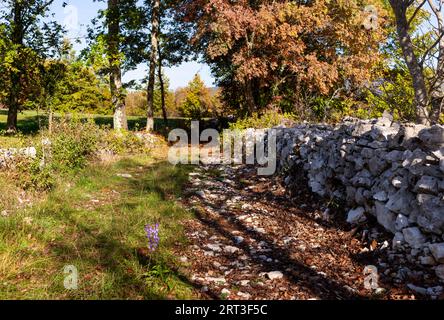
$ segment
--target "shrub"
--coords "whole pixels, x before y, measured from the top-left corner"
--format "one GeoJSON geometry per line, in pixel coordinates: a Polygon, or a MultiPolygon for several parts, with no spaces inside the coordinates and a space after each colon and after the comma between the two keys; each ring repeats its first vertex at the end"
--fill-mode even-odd
{"type": "Polygon", "coordinates": [[[103,135],[100,144],[100,149],[111,151],[112,153],[117,154],[129,153],[131,154],[142,153],[146,151],[146,146],[143,140],[137,137],[134,133],[130,132],[118,132],[110,130],[102,131],[103,135]]]}
{"type": "Polygon", "coordinates": [[[261,114],[256,113],[251,116],[237,120],[236,122],[230,124],[230,130],[242,130],[250,128],[260,129],[269,128],[280,125],[286,122],[294,122],[298,120],[297,116],[291,113],[281,113],[275,110],[269,110],[261,114]]]}
{"type": "Polygon", "coordinates": [[[141,153],[147,151],[147,147],[144,141],[131,132],[117,132],[105,126],[98,126],[92,120],[84,121],[76,119],[65,119],[53,123],[51,132],[47,131],[42,132],[41,138],[37,146],[37,155],[35,159],[25,158],[17,159],[14,172],[16,176],[16,181],[25,189],[29,189],[46,190],[51,189],[55,182],[57,176],[62,176],[71,172],[85,167],[90,160],[94,160],[97,156],[99,150],[109,151],[114,154],[133,153],[141,153]]]}
{"type": "Polygon", "coordinates": [[[91,121],[83,122],[77,120],[65,121],[67,120],[54,123],[52,132],[48,134],[48,137],[51,142],[51,161],[50,165],[57,170],[62,171],[66,171],[72,169],[81,168],[85,166],[89,158],[98,150],[100,138],[103,134],[101,129],[91,121]]]}
{"type": "Polygon", "coordinates": [[[23,158],[19,159],[16,163],[16,180],[21,188],[25,190],[31,189],[41,191],[48,190],[52,188],[55,183],[54,173],[51,167],[47,166],[43,166],[42,162],[40,157],[33,159],[27,158],[23,158]]]}

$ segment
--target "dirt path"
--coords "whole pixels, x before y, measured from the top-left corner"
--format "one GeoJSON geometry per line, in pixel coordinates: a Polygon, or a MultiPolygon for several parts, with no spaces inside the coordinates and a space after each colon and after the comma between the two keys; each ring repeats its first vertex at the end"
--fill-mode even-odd
{"type": "MultiPolygon", "coordinates": [[[[186,271],[195,286],[199,288],[203,297],[217,299],[364,299],[372,298],[385,299],[414,299],[412,292],[408,290],[403,282],[389,276],[392,271],[386,262],[388,241],[369,241],[363,237],[344,223],[331,222],[325,215],[323,205],[307,191],[303,183],[291,202],[277,181],[273,179],[257,177],[255,168],[237,167],[198,167],[191,175],[188,196],[184,201],[187,207],[195,209],[197,219],[186,221],[186,230],[191,245],[177,253],[187,267],[186,271]],[[364,286],[365,279],[364,268],[371,264],[377,265],[380,269],[379,290],[367,290],[364,286]]],[[[384,239],[384,234],[380,234],[376,229],[371,229],[372,236],[384,239]]]]}

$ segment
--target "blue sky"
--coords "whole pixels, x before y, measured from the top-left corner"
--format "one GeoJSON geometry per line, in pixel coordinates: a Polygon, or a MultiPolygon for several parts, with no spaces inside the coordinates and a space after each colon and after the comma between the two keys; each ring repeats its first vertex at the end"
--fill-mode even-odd
{"type": "MultiPolygon", "coordinates": [[[[91,0],[55,0],[52,9],[56,18],[61,24],[65,26],[68,31],[67,37],[73,40],[78,38],[82,40],[83,44],[76,44],[74,48],[78,51],[84,48],[84,38],[86,35],[87,26],[96,15],[98,10],[106,6],[106,2],[94,2],[91,0]],[[65,8],[61,7],[63,2],[67,2],[69,6],[65,8]]],[[[174,89],[185,86],[198,72],[208,86],[214,86],[214,80],[207,65],[196,62],[189,62],[173,68],[168,68],[165,71],[170,81],[170,89],[174,89]]],[[[136,69],[124,75],[124,81],[134,80],[138,80],[146,76],[147,72],[147,66],[141,65],[136,69]]]]}

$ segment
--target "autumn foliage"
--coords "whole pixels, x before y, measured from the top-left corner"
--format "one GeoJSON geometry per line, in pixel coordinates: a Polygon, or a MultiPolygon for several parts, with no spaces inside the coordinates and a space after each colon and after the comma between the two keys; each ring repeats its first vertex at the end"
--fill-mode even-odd
{"type": "Polygon", "coordinates": [[[367,7],[371,5],[378,11],[378,24],[383,23],[384,11],[379,1],[365,1],[351,0],[329,1],[320,0],[306,1],[254,1],[242,0],[234,2],[229,0],[195,0],[182,3],[181,11],[186,7],[184,19],[195,22],[194,43],[202,49],[207,60],[220,80],[220,84],[225,90],[227,98],[252,112],[272,104],[299,106],[306,104],[309,99],[319,96],[331,96],[340,91],[349,93],[372,80],[372,68],[379,60],[379,45],[384,39],[383,28],[374,28],[370,30],[364,26],[368,13],[367,7]],[[233,87],[244,88],[233,96],[233,87]]]}

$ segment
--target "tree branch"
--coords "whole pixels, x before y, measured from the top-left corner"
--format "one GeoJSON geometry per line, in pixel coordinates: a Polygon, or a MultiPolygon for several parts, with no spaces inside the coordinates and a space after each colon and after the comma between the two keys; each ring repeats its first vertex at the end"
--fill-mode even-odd
{"type": "Polygon", "coordinates": [[[423,6],[424,6],[427,1],[428,0],[423,0],[421,4],[416,8],[414,13],[413,14],[410,19],[409,19],[407,24],[410,29],[411,24],[416,17],[417,15],[420,11],[423,6]]]}
{"type": "Polygon", "coordinates": [[[440,42],[443,38],[444,37],[444,33],[440,33],[439,36],[432,46],[428,48],[426,52],[424,54],[421,60],[420,64],[422,67],[428,55],[440,42]]]}

